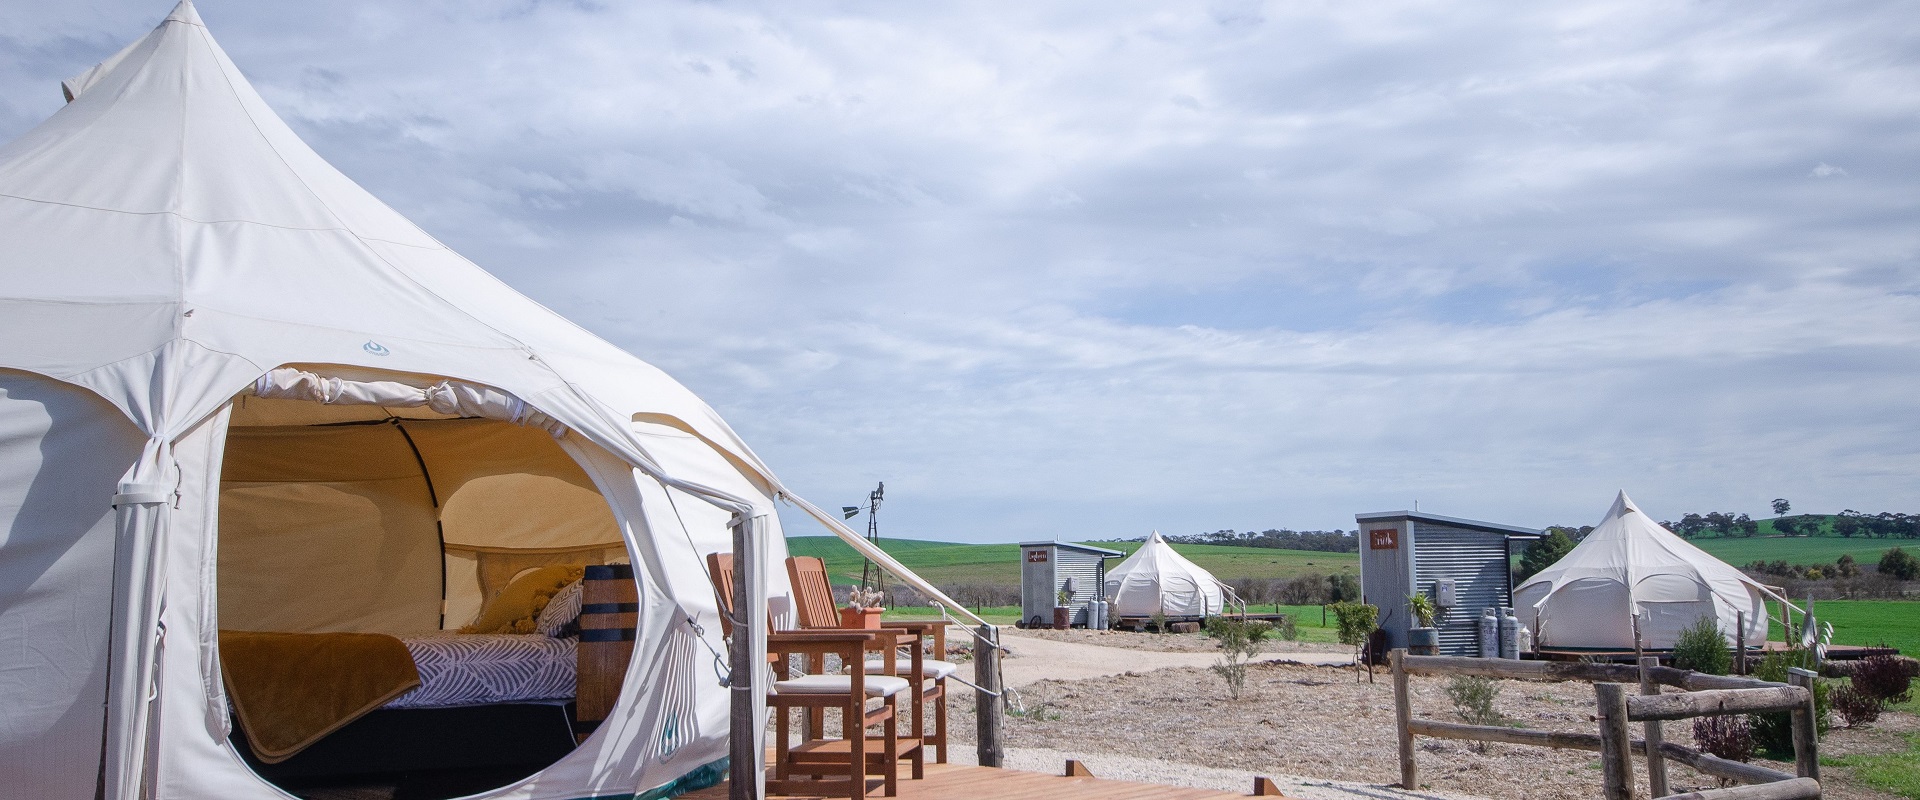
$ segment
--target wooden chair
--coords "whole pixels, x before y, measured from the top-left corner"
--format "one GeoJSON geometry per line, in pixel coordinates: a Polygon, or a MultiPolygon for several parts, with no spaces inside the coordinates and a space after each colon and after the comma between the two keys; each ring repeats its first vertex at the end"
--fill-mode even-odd
{"type": "MultiPolygon", "coordinates": [[[[883,621],[883,629],[897,630],[914,638],[913,664],[902,663],[897,670],[888,670],[878,658],[869,657],[865,662],[867,673],[903,675],[911,681],[917,701],[914,705],[910,733],[925,745],[936,747],[936,763],[947,764],[948,750],[946,679],[957,672],[958,665],[945,660],[945,621],[883,621]],[[933,712],[933,734],[926,734],[925,709],[930,706],[933,712]],[[932,658],[923,657],[922,651],[930,637],[932,658]]],[[[800,627],[807,630],[838,629],[840,621],[824,561],[816,557],[789,557],[786,563],[796,602],[800,627]]]]}
{"type": "MultiPolygon", "coordinates": [[[[919,683],[885,673],[868,675],[865,670],[847,669],[844,674],[825,674],[826,656],[837,655],[842,665],[862,664],[866,651],[877,651],[894,672],[899,633],[892,630],[847,630],[780,631],[769,633],[768,660],[781,675],[791,668],[794,654],[803,656],[804,674],[775,679],[768,693],[769,708],[778,716],[775,777],[768,785],[771,792],[777,783],[800,793],[815,792],[864,797],[866,774],[881,775],[887,796],[896,794],[899,760],[909,759],[912,779],[924,778],[924,748],[917,737],[899,737],[897,725],[899,696],[911,697],[918,712],[919,683]],[[824,711],[841,708],[841,737],[835,740],[824,737],[824,711]],[[800,709],[807,713],[802,744],[791,745],[790,710],[800,709]],[[847,775],[843,782],[821,783],[818,775],[847,775]],[[878,724],[884,728],[881,737],[866,737],[866,727],[878,724]],[[879,707],[867,709],[869,699],[879,698],[879,707]],[[811,776],[817,780],[801,780],[796,775],[811,776]]],[[[731,554],[714,552],[706,558],[722,614],[724,632],[731,633],[733,562],[731,554]]]]}
{"type": "Polygon", "coordinates": [[[842,624],[823,559],[816,557],[790,557],[785,561],[795,599],[798,624],[801,629],[826,629],[839,628],[842,624]]]}

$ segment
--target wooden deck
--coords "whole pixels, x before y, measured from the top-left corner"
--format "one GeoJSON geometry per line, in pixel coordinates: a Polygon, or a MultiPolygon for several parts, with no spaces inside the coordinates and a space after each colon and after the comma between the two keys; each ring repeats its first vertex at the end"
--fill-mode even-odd
{"type": "MultiPolygon", "coordinates": [[[[1250,796],[1211,790],[1107,780],[1088,777],[1067,777],[1031,772],[949,764],[926,764],[924,780],[900,780],[897,800],[1151,800],[1221,800],[1250,796]]],[[[727,800],[729,786],[723,781],[720,785],[681,796],[687,800],[727,800]]],[[[883,798],[878,779],[871,779],[868,798],[883,798]]],[[[811,800],[812,796],[769,795],[775,797],[811,800]]]]}
{"type": "MultiPolygon", "coordinates": [[[[1542,648],[1536,651],[1522,654],[1523,659],[1564,661],[1597,660],[1618,663],[1635,663],[1639,655],[1633,650],[1575,649],[1542,648]]],[[[1900,651],[1896,648],[1844,645],[1827,645],[1824,658],[1829,661],[1857,660],[1876,655],[1898,655],[1900,651]]],[[[1749,647],[1749,659],[1756,660],[1768,653],[1785,651],[1790,648],[1785,642],[1770,641],[1761,646],[1749,647]]],[[[1673,651],[1648,649],[1643,654],[1659,657],[1663,663],[1670,663],[1673,651]]]]}

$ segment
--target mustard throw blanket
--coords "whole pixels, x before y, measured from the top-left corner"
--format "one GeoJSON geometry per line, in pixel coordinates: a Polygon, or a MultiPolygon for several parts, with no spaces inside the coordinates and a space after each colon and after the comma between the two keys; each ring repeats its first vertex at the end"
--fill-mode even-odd
{"type": "Polygon", "coordinates": [[[226,691],[254,753],[263,763],[283,762],[318,740],[421,684],[412,656],[398,638],[380,634],[243,632],[222,630],[219,635],[219,650],[226,691]]]}

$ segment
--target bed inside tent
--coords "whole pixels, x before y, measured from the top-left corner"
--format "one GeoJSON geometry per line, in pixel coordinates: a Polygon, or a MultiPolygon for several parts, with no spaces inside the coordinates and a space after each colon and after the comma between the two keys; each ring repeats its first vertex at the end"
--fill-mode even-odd
{"type": "MultiPolygon", "coordinates": [[[[436,793],[450,797],[503,785],[543,769],[571,751],[603,713],[582,714],[575,697],[617,698],[632,632],[595,630],[580,644],[581,594],[633,586],[630,556],[610,507],[574,451],[595,445],[536,425],[439,413],[426,408],[269,399],[247,394],[233,399],[221,473],[216,576],[222,672],[235,722],[231,744],[257,773],[291,792],[365,775],[443,775],[457,783],[436,793]],[[382,665],[379,647],[395,653],[392,641],[365,634],[396,636],[406,651],[388,661],[412,661],[413,682],[404,663],[382,665]]],[[[426,386],[438,379],[411,375],[406,383],[426,386]]],[[[601,603],[602,612],[633,610],[601,603]]]]}

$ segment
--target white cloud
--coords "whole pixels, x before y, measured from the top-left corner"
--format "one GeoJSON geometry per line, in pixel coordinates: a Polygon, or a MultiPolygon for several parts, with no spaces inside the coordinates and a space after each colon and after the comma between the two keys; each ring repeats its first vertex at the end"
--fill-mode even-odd
{"type": "MultiPolygon", "coordinates": [[[[263,4],[202,0],[209,27],[278,112],[349,175],[518,288],[681,377],[725,414],[793,486],[827,506],[888,480],[893,531],[967,540],[1258,527],[1351,527],[1351,512],[1408,505],[1529,525],[1593,519],[1623,486],[1660,514],[1717,508],[1757,511],[1778,495],[1811,510],[1906,507],[1916,451],[1920,190],[1910,165],[1920,145],[1920,60],[1901,5],[1584,3],[1529,7],[1493,4],[1108,3],[1098,15],[1052,4],[834,7],[781,4],[263,4]]],[[[116,0],[15,8],[0,39],[0,138],[11,138],[59,107],[57,85],[157,22],[154,7],[116,0]]]]}

